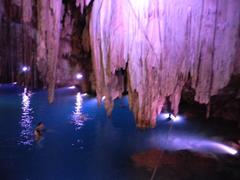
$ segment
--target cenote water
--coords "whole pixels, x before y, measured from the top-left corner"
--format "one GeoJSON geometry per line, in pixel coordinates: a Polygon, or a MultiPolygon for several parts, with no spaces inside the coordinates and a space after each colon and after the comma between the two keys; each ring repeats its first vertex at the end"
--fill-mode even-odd
{"type": "Polygon", "coordinates": [[[107,118],[103,103],[98,106],[96,98],[81,94],[77,89],[61,88],[56,90],[56,96],[53,104],[48,104],[47,99],[47,92],[42,90],[32,92],[16,85],[0,85],[0,175],[1,179],[30,179],[58,179],[56,180],[68,179],[150,179],[148,173],[134,166],[130,156],[136,153],[153,148],[170,150],[189,149],[194,151],[205,152],[216,154],[233,154],[237,153],[235,150],[221,143],[219,139],[214,140],[208,137],[201,126],[188,121],[182,117],[175,121],[167,122],[164,114],[159,116],[157,128],[148,130],[140,130],[136,128],[133,115],[128,108],[128,101],[127,96],[115,101],[115,106],[111,118],[107,118]],[[44,123],[47,130],[44,134],[42,139],[37,143],[34,139],[34,128],[40,120],[44,123]]]}

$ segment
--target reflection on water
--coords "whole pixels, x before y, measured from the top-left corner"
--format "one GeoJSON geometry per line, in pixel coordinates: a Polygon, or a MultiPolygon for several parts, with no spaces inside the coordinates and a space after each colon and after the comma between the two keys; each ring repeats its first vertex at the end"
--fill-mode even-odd
{"type": "Polygon", "coordinates": [[[24,92],[22,94],[22,101],[21,105],[22,112],[20,124],[21,126],[20,138],[20,142],[18,143],[25,145],[32,145],[34,140],[33,137],[33,133],[32,122],[33,118],[32,113],[32,109],[30,106],[30,101],[32,94],[31,92],[26,89],[28,88],[24,88],[24,92]]]}
{"type": "Polygon", "coordinates": [[[75,129],[78,130],[83,126],[83,122],[88,118],[82,113],[82,106],[83,100],[82,96],[80,92],[78,92],[76,96],[75,109],[72,116],[72,120],[74,125],[75,125],[75,129]]]}

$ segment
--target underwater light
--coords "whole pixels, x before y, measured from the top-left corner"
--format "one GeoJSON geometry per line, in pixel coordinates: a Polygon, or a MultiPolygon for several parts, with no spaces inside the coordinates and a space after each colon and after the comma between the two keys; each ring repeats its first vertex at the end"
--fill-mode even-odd
{"type": "Polygon", "coordinates": [[[169,113],[162,113],[158,116],[161,118],[159,119],[168,120],[166,119],[173,120],[173,122],[182,122],[183,118],[183,117],[179,115],[175,116],[173,114],[169,113]]]}
{"type": "Polygon", "coordinates": [[[69,86],[71,87],[68,87],[68,89],[75,89],[77,87],[73,86],[69,86]]]}
{"type": "Polygon", "coordinates": [[[106,97],[104,95],[102,98],[102,101],[106,99],[106,97]]]}
{"type": "Polygon", "coordinates": [[[175,116],[171,114],[170,118],[175,122],[180,122],[181,121],[181,117],[179,115],[175,116]]]}
{"type": "Polygon", "coordinates": [[[83,77],[84,76],[80,73],[76,74],[76,76],[77,79],[82,79],[83,77]]]}

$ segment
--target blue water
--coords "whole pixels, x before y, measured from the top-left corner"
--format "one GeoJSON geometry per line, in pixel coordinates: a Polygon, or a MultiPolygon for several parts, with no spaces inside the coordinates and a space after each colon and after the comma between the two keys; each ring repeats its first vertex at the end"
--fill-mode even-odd
{"type": "Polygon", "coordinates": [[[136,128],[133,115],[128,108],[128,101],[126,96],[115,101],[115,106],[111,118],[107,118],[103,103],[99,105],[94,97],[88,96],[84,96],[75,89],[62,88],[56,90],[56,96],[53,104],[47,104],[47,91],[37,91],[31,92],[21,87],[14,85],[0,85],[0,179],[34,180],[53,179],[62,180],[79,179],[148,179],[151,177],[151,173],[135,167],[131,159],[131,155],[152,148],[165,148],[170,150],[187,149],[193,149],[201,151],[209,151],[215,153],[221,153],[225,150],[220,149],[214,145],[208,144],[205,136],[200,133],[200,130],[194,129],[186,122],[177,123],[169,130],[171,123],[159,120],[157,128],[143,131],[136,128]],[[36,124],[41,121],[44,123],[47,130],[40,142],[35,142],[33,132],[36,124]]]}

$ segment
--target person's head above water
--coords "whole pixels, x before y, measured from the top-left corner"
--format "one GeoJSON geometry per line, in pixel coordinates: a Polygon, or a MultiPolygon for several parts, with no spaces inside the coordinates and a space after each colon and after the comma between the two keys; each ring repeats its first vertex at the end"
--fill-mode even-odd
{"type": "Polygon", "coordinates": [[[44,122],[39,122],[36,127],[36,129],[41,130],[43,130],[45,127],[43,123],[44,122]]]}

